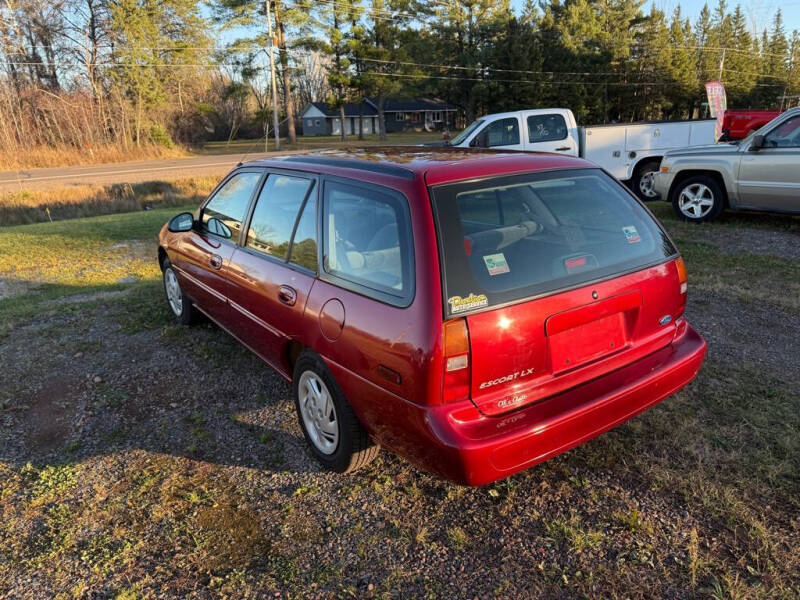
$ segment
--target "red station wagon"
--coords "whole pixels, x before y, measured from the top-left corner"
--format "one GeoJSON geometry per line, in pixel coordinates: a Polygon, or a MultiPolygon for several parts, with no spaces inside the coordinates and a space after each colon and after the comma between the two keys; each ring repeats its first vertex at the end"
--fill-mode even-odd
{"type": "Polygon", "coordinates": [[[291,381],[300,425],[314,455],[326,467],[343,473],[368,463],[382,445],[424,469],[462,484],[479,485],[508,476],[563,452],[623,422],[676,392],[694,378],[705,355],[706,343],[683,318],[687,288],[685,264],[664,230],[638,200],[609,175],[584,160],[554,155],[435,149],[384,148],[286,157],[243,164],[232,171],[195,213],[175,216],[159,234],[159,255],[169,307],[180,322],[189,324],[201,311],[291,381]]]}

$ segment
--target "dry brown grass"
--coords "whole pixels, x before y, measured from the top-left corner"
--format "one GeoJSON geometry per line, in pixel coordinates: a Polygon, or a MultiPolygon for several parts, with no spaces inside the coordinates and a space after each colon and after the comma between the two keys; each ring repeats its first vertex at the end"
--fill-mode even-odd
{"type": "Polygon", "coordinates": [[[127,148],[117,144],[108,144],[94,147],[77,148],[72,146],[55,147],[47,145],[34,146],[26,149],[23,153],[13,150],[0,150],[0,170],[10,170],[110,163],[161,158],[178,158],[188,156],[187,150],[177,146],[169,148],[162,145],[148,144],[137,147],[133,145],[127,148]]]}
{"type": "Polygon", "coordinates": [[[197,203],[208,194],[219,181],[218,177],[209,176],[169,181],[156,181],[130,184],[96,185],[79,186],[37,191],[24,190],[0,195],[0,226],[6,226],[90,216],[134,211],[158,207],[180,206],[197,203]]]}

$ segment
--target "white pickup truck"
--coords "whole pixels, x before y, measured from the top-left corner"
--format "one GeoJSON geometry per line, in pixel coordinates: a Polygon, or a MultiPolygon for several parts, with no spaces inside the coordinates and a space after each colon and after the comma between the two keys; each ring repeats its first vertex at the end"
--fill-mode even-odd
{"type": "Polygon", "coordinates": [[[487,115],[476,120],[449,142],[449,146],[563,153],[584,158],[595,163],[625,183],[643,200],[651,200],[658,197],[653,188],[653,174],[658,171],[661,159],[668,150],[711,144],[715,143],[715,120],[675,121],[600,125],[579,127],[571,110],[562,108],[535,109],[487,115]]]}

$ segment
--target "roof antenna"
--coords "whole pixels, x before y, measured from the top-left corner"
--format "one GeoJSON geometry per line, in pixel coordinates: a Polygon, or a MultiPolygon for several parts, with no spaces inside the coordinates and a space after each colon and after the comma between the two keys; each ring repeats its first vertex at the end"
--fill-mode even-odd
{"type": "Polygon", "coordinates": [[[236,166],[238,167],[243,165],[248,155],[252,152],[255,145],[260,144],[263,139],[268,138],[269,132],[268,130],[267,133],[257,139],[251,144],[247,148],[239,161],[236,166]]]}

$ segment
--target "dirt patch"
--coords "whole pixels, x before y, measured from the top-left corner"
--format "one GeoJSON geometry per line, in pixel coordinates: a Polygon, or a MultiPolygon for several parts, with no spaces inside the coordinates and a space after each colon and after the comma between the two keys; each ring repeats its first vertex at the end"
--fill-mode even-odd
{"type": "Polygon", "coordinates": [[[47,306],[55,306],[89,302],[112,299],[121,297],[127,294],[131,290],[117,290],[115,291],[102,291],[71,295],[67,296],[63,296],[46,303],[47,306]]]}
{"type": "Polygon", "coordinates": [[[0,301],[23,295],[29,291],[32,285],[28,282],[0,278],[0,301]]]}
{"type": "Polygon", "coordinates": [[[49,377],[42,382],[42,387],[28,399],[29,409],[25,412],[23,426],[27,431],[28,446],[34,453],[45,453],[64,446],[66,443],[74,425],[75,408],[74,403],[79,393],[80,382],[72,378],[54,375],[49,377]]]}
{"type": "MultiPolygon", "coordinates": [[[[323,472],[305,447],[287,383],[221,330],[208,323],[188,328],[172,324],[160,284],[125,295],[80,294],[93,305],[54,311],[19,324],[0,346],[0,443],[0,597],[54,597],[65,589],[75,597],[202,598],[229,597],[378,598],[779,597],[800,589],[800,564],[796,552],[799,449],[797,445],[800,317],[766,302],[747,302],[690,286],[687,317],[709,342],[709,356],[695,383],[641,416],[565,454],[507,480],[479,489],[458,487],[431,476],[384,451],[366,470],[344,475],[323,472]]],[[[745,240],[729,227],[719,228],[720,243],[745,240]]],[[[787,285],[787,273],[777,273],[775,281],[787,285]]]]}
{"type": "Polygon", "coordinates": [[[781,231],[769,229],[734,227],[721,227],[714,223],[688,226],[680,231],[679,237],[689,239],[694,242],[712,244],[724,253],[733,255],[744,253],[763,255],[770,255],[791,260],[800,260],[800,233],[792,231],[781,231]]]}

